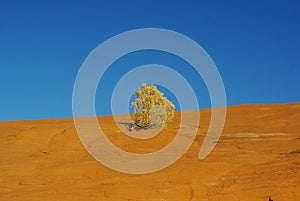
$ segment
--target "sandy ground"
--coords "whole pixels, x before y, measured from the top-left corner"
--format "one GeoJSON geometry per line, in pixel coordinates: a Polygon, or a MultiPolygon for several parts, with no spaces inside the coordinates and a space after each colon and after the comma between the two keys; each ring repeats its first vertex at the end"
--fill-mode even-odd
{"type": "MultiPolygon", "coordinates": [[[[161,201],[166,200],[195,201],[225,201],[268,201],[269,197],[275,201],[296,201],[300,199],[300,102],[292,104],[270,105],[245,105],[229,107],[224,131],[213,152],[203,160],[198,160],[198,153],[209,124],[210,110],[200,110],[201,119],[196,138],[185,155],[171,166],[158,172],[142,175],[133,175],[117,172],[107,168],[93,158],[83,147],[76,132],[72,119],[59,119],[32,121],[22,121],[0,122],[0,201],[34,201],[41,200],[46,201],[109,200],[113,201],[124,200],[128,201],[143,200],[161,201]]],[[[123,134],[113,122],[112,117],[100,117],[99,122],[109,139],[117,146],[126,151],[136,153],[149,153],[162,148],[172,141],[177,131],[181,115],[177,114],[174,122],[158,135],[148,140],[135,139],[123,134]]]]}

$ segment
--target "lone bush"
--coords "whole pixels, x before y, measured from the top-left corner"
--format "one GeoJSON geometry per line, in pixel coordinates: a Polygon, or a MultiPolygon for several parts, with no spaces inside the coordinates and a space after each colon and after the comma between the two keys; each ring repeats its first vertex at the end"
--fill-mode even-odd
{"type": "Polygon", "coordinates": [[[175,114],[175,108],[174,104],[165,97],[163,93],[158,90],[156,86],[143,84],[144,85],[135,92],[136,100],[132,104],[134,111],[134,120],[136,125],[143,128],[150,128],[165,127],[168,122],[171,122],[175,114]]]}

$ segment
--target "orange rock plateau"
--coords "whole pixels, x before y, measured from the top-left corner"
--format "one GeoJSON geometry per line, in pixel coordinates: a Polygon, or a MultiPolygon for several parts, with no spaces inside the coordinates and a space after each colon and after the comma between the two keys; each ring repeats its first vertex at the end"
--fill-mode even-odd
{"type": "MultiPolygon", "coordinates": [[[[78,137],[72,118],[28,121],[16,121],[0,122],[0,201],[7,201],[92,201],[96,200],[105,201],[142,201],[146,200],[155,201],[255,201],[295,201],[300,200],[300,103],[291,103],[289,104],[267,105],[247,105],[231,106],[227,108],[227,115],[224,130],[213,151],[203,160],[198,159],[199,150],[208,128],[210,120],[211,109],[190,112],[200,112],[201,119],[196,138],[186,153],[175,163],[169,167],[160,171],[148,174],[136,175],[122,173],[109,169],[97,161],[86,151],[78,137]]],[[[177,132],[181,116],[177,113],[173,122],[156,136],[148,140],[136,139],[123,134],[116,125],[112,117],[98,117],[99,123],[110,141],[118,147],[128,152],[139,153],[148,153],[161,149],[172,141],[177,132]]]]}

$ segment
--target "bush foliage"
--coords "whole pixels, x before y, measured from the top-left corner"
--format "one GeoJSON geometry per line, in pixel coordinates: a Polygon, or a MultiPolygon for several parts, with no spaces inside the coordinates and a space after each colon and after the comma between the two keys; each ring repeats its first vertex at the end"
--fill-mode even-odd
{"type": "Polygon", "coordinates": [[[143,84],[144,85],[135,92],[136,100],[132,104],[134,111],[134,120],[136,125],[143,128],[156,127],[165,127],[168,122],[171,122],[175,114],[175,108],[174,104],[165,97],[163,93],[158,90],[156,86],[143,84]]]}

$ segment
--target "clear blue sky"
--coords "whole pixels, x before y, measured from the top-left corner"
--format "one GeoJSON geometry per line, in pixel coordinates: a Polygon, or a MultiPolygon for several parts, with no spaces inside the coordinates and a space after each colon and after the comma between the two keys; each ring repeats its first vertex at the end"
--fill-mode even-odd
{"type": "MultiPolygon", "coordinates": [[[[0,2],[0,120],[37,119],[72,117],[72,95],[73,85],[78,71],[85,58],[94,48],[107,39],[119,33],[133,29],[151,27],[170,29],[186,35],[194,40],[204,48],[215,62],[223,79],[227,94],[228,105],[251,103],[283,103],[300,101],[299,85],[300,71],[300,5],[299,1],[167,1],[26,1],[11,1],[5,0],[0,2]]],[[[126,61],[117,61],[115,65],[142,65],[157,59],[157,63],[178,65],[181,61],[168,55],[162,56],[155,51],[147,56],[145,52],[141,52],[134,55],[129,55],[126,61]]],[[[96,100],[103,99],[101,104],[96,105],[98,114],[105,115],[110,113],[109,97],[106,96],[117,80],[108,72],[103,84],[107,87],[99,89],[96,100]]],[[[197,93],[200,103],[200,107],[209,107],[209,100],[204,86],[199,86],[197,93]]],[[[193,80],[193,72],[185,72],[193,80]]],[[[111,72],[118,72],[112,67],[111,72]]]]}

